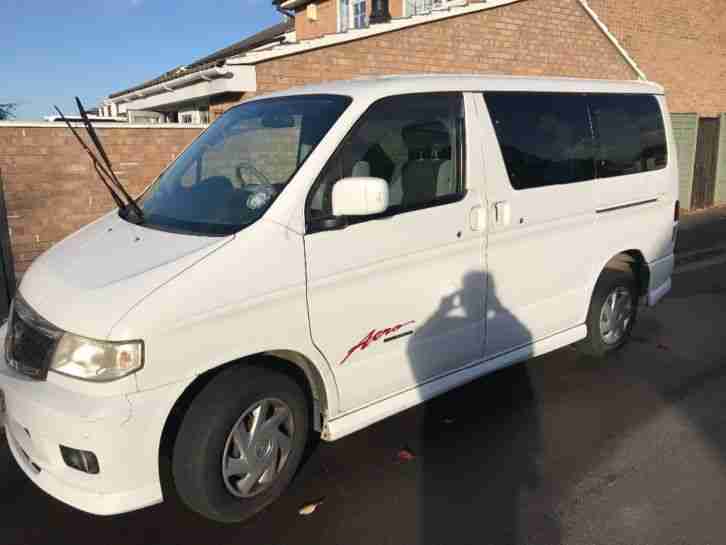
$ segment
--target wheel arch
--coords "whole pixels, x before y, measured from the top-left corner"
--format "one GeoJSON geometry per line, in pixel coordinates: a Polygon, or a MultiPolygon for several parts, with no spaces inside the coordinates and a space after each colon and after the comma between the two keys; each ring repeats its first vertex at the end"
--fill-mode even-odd
{"type": "Polygon", "coordinates": [[[303,354],[293,350],[282,349],[255,353],[214,367],[197,376],[185,389],[175,402],[168,414],[163,427],[159,447],[159,464],[163,483],[169,469],[164,467],[164,459],[170,460],[176,438],[184,415],[199,392],[222,370],[234,365],[255,365],[281,371],[295,380],[305,390],[311,401],[312,419],[314,431],[321,431],[328,410],[331,392],[328,392],[322,375],[313,362],[303,354]]]}
{"type": "Polygon", "coordinates": [[[612,268],[626,271],[632,273],[636,281],[639,296],[646,295],[650,280],[650,271],[646,260],[642,251],[635,249],[629,249],[620,252],[611,257],[605,264],[601,270],[600,275],[606,268],[612,268]]]}
{"type": "Polygon", "coordinates": [[[593,279],[589,288],[589,295],[586,302],[585,313],[586,314],[593,296],[594,291],[598,281],[606,269],[616,269],[632,273],[636,280],[639,297],[647,295],[650,279],[650,269],[643,253],[640,249],[634,248],[617,251],[601,261],[593,275],[593,279]]]}

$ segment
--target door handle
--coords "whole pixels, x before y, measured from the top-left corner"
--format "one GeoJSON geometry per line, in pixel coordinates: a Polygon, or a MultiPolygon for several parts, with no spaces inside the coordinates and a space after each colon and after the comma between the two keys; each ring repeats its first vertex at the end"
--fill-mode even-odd
{"type": "Polygon", "coordinates": [[[487,222],[487,218],[486,209],[479,205],[472,207],[469,218],[470,222],[470,227],[472,231],[481,231],[485,230],[487,222]]]}
{"type": "Polygon", "coordinates": [[[511,221],[511,209],[510,204],[506,201],[498,201],[500,202],[495,202],[493,206],[494,210],[494,222],[496,225],[503,226],[509,225],[511,221]]]}

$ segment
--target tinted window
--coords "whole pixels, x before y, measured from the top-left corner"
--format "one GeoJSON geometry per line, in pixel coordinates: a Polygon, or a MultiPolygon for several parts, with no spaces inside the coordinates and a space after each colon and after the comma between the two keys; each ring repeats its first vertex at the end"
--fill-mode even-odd
{"type": "Polygon", "coordinates": [[[565,184],[589,180],[595,178],[592,138],[586,100],[582,95],[535,93],[487,93],[485,97],[505,162],[511,184],[517,190],[560,184],[565,184]]]}
{"type": "Polygon", "coordinates": [[[390,205],[386,213],[390,214],[449,202],[463,193],[463,180],[461,174],[461,143],[463,136],[463,119],[461,95],[452,93],[407,95],[387,98],[376,102],[361,119],[345,140],[325,169],[311,199],[309,218],[314,219],[328,217],[332,214],[331,197],[333,184],[343,178],[353,176],[370,176],[385,179],[389,185],[390,205]]]}
{"type": "Polygon", "coordinates": [[[597,176],[604,178],[661,169],[667,165],[667,147],[664,126],[660,109],[655,97],[643,95],[595,95],[589,98],[594,128],[598,143],[597,158],[597,176]]]}

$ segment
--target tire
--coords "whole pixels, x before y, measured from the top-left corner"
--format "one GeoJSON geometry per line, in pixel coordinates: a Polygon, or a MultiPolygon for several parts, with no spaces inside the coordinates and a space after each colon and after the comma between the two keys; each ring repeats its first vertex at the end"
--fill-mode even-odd
{"type": "Polygon", "coordinates": [[[235,366],[220,372],[197,395],[182,420],[172,453],[172,476],[178,496],[192,510],[207,518],[224,523],[234,523],[246,520],[276,500],[288,486],[295,474],[304,453],[310,430],[310,404],[302,387],[286,374],[255,366],[235,366]],[[252,483],[263,466],[267,468],[257,483],[252,483]],[[246,456],[238,445],[245,445],[246,456]],[[259,427],[254,427],[255,418],[259,427]],[[234,427],[239,433],[232,433],[234,427]]]}
{"type": "Polygon", "coordinates": [[[587,337],[575,345],[579,351],[593,357],[602,358],[618,350],[628,342],[637,316],[637,307],[638,299],[636,282],[633,273],[625,270],[606,268],[596,283],[586,319],[587,337]],[[608,335],[607,331],[614,332],[616,328],[608,329],[603,322],[606,318],[603,314],[606,301],[611,304],[614,293],[617,306],[623,311],[617,315],[629,315],[627,319],[623,320],[617,330],[621,330],[620,335],[608,335]]]}

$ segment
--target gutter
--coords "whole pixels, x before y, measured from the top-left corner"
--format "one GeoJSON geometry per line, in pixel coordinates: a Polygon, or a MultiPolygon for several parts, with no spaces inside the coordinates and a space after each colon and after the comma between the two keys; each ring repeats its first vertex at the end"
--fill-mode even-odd
{"type": "Polygon", "coordinates": [[[624,59],[635,72],[641,80],[647,80],[647,77],[634,60],[611,32],[605,24],[588,4],[587,0],[578,0],[580,4],[603,33],[618,51],[624,59]]]}
{"type": "Polygon", "coordinates": [[[111,102],[119,104],[171,91],[175,89],[201,81],[210,81],[221,78],[233,78],[234,74],[223,66],[213,66],[213,67],[188,74],[135,91],[123,95],[107,99],[111,102]]]}

